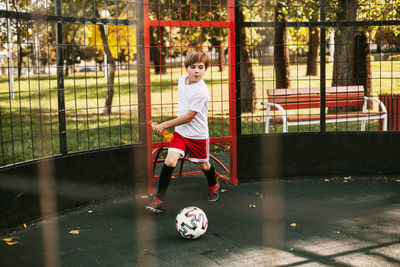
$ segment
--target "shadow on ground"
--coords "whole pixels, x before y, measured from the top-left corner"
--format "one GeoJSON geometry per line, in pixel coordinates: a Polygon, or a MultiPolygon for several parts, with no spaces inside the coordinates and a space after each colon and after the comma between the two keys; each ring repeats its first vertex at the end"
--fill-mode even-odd
{"type": "Polygon", "coordinates": [[[185,265],[208,266],[303,266],[311,265],[342,266],[383,266],[400,265],[400,182],[396,178],[378,177],[359,178],[342,177],[313,179],[279,180],[232,185],[224,184],[220,200],[215,203],[206,202],[207,192],[206,180],[202,175],[174,178],[168,191],[167,210],[157,216],[145,212],[143,207],[150,199],[145,195],[138,195],[80,209],[43,222],[30,225],[25,229],[1,236],[19,242],[13,245],[1,240],[0,249],[2,266],[43,266],[47,263],[69,266],[181,266],[185,265]],[[196,240],[187,240],[180,237],[175,228],[175,217],[179,210],[188,206],[198,206],[206,212],[209,222],[208,233],[196,240]]]}

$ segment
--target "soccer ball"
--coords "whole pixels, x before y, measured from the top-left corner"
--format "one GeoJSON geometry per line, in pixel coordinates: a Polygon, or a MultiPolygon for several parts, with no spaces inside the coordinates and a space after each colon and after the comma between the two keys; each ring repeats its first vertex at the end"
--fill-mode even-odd
{"type": "Polygon", "coordinates": [[[195,239],[199,237],[205,233],[207,229],[208,225],[208,221],[205,213],[201,209],[197,207],[191,206],[192,207],[187,207],[181,210],[178,214],[176,218],[176,227],[178,232],[185,238],[191,239],[195,239]]]}

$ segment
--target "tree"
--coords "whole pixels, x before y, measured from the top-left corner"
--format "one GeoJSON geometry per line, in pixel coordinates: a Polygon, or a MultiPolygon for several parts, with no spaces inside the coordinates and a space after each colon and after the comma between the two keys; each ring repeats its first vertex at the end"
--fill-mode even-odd
{"type": "MultiPolygon", "coordinates": [[[[372,96],[371,65],[370,41],[374,35],[376,36],[381,28],[374,26],[375,27],[359,28],[356,38],[356,43],[359,47],[355,52],[357,57],[356,70],[359,73],[357,83],[363,85],[367,96],[372,96]]],[[[400,18],[399,14],[400,8],[400,1],[386,1],[384,5],[382,5],[382,1],[378,0],[359,0],[359,5],[357,19],[361,21],[374,20],[397,20],[400,18]]],[[[400,33],[400,29],[397,27],[390,26],[385,28],[392,33],[392,36],[398,36],[400,33]]],[[[372,102],[369,100],[368,108],[372,108],[372,102]]],[[[400,45],[399,39],[397,37],[397,45],[400,45]]],[[[392,44],[396,43],[395,40],[392,44]]]]}
{"type": "MultiPolygon", "coordinates": [[[[306,28],[302,27],[290,28],[288,30],[288,43],[292,52],[298,52],[302,50],[303,46],[307,46],[307,64],[306,75],[317,75],[320,38],[320,31],[319,27],[310,26],[306,28]]],[[[319,18],[319,0],[293,0],[289,1],[286,1],[284,6],[286,21],[297,22],[301,21],[302,22],[306,21],[311,22],[317,22],[319,18]]]]}
{"type": "MultiPolygon", "coordinates": [[[[366,96],[372,96],[371,66],[370,52],[369,39],[366,30],[361,30],[356,33],[355,37],[355,41],[354,54],[355,55],[354,74],[355,75],[353,84],[357,85],[363,85],[366,96]]],[[[368,108],[372,108],[372,103],[370,100],[368,103],[368,108]]]]}
{"type": "MultiPolygon", "coordinates": [[[[372,96],[371,70],[371,66],[369,41],[372,35],[377,31],[377,27],[357,27],[350,25],[345,26],[340,26],[335,33],[335,45],[334,68],[332,86],[364,85],[365,95],[372,96]]],[[[397,10],[399,10],[400,2],[396,1],[382,5],[382,1],[378,0],[339,0],[334,11],[337,15],[336,20],[340,22],[351,21],[385,20],[398,19],[397,10]]],[[[372,103],[368,103],[368,108],[372,108],[372,103]]],[[[350,109],[340,108],[342,112],[350,109]]],[[[397,32],[396,27],[393,27],[393,32],[397,32]]]]}
{"type": "MultiPolygon", "coordinates": [[[[170,27],[157,26],[159,27],[150,27],[149,31],[150,43],[150,60],[153,61],[154,68],[155,74],[165,74],[167,69],[166,66],[166,58],[167,54],[166,43],[166,36],[169,36],[170,27]]],[[[163,5],[167,5],[166,4],[165,0],[159,0],[157,4],[153,4],[149,5],[149,14],[150,20],[170,20],[170,15],[174,17],[178,16],[179,9],[174,9],[170,10],[163,5]]],[[[189,12],[183,12],[182,15],[189,14],[189,12]]]]}
{"type": "Polygon", "coordinates": [[[159,27],[150,27],[150,47],[151,45],[150,52],[150,60],[154,61],[154,66],[155,74],[165,74],[167,69],[166,66],[166,52],[165,31],[166,31],[165,27],[161,26],[159,27]]]}
{"type": "MultiPolygon", "coordinates": [[[[20,22],[17,18],[15,21],[15,29],[17,38],[16,42],[17,46],[18,62],[17,61],[18,79],[22,78],[21,77],[23,61],[23,57],[28,55],[28,53],[23,47],[23,43],[28,43],[27,40],[26,34],[22,34],[27,32],[31,33],[31,31],[28,31],[28,23],[25,21],[20,22]]],[[[21,10],[31,10],[32,6],[28,3],[27,2],[19,1],[14,0],[12,3],[13,3],[14,10],[15,12],[19,12],[21,10]]]]}
{"type": "Polygon", "coordinates": [[[281,26],[280,22],[281,23],[285,22],[286,18],[284,10],[287,9],[284,1],[278,0],[275,4],[275,21],[277,24],[274,29],[274,64],[276,79],[276,88],[289,88],[290,86],[289,51],[287,44],[287,30],[285,26],[281,26]]]}
{"type": "MultiPolygon", "coordinates": [[[[107,81],[107,91],[104,110],[103,113],[108,116],[112,111],[112,104],[114,92],[114,81],[117,61],[132,61],[136,53],[136,46],[131,45],[136,43],[136,36],[135,27],[130,26],[108,25],[106,35],[106,27],[102,24],[97,25],[89,25],[89,29],[90,35],[89,40],[89,44],[97,47],[97,49],[102,51],[107,55],[107,59],[109,66],[107,81]]],[[[95,16],[100,19],[100,14],[97,7],[95,10],[95,16]]]]}
{"type": "MultiPolygon", "coordinates": [[[[350,25],[345,26],[344,27],[342,23],[336,30],[335,35],[335,45],[334,64],[333,73],[332,86],[342,86],[353,85],[354,69],[353,65],[355,61],[354,52],[355,46],[353,41],[355,34],[355,27],[350,25]]],[[[338,22],[356,21],[357,5],[357,0],[339,0],[338,3],[337,14],[337,18],[338,22]]]]}
{"type": "MultiPolygon", "coordinates": [[[[105,28],[103,24],[99,24],[101,25],[98,25],[100,36],[101,34],[101,40],[103,44],[104,52],[107,56],[108,63],[110,67],[109,70],[107,80],[107,92],[105,104],[104,111],[103,110],[104,115],[110,115],[112,110],[112,104],[114,92],[114,82],[116,67],[116,60],[111,52],[108,41],[108,35],[106,36],[105,28]]],[[[99,9],[95,9],[95,14],[97,18],[100,18],[100,14],[98,10],[99,9]]]]}
{"type": "Polygon", "coordinates": [[[392,47],[396,49],[396,50],[400,50],[400,35],[391,27],[385,26],[387,27],[381,27],[377,28],[375,32],[374,40],[377,45],[377,52],[381,53],[383,51],[382,47],[386,44],[390,47],[392,47]]]}
{"type": "MultiPolygon", "coordinates": [[[[317,63],[318,61],[320,38],[320,31],[319,27],[310,27],[308,31],[308,35],[309,39],[308,43],[307,62],[307,66],[306,75],[317,75],[318,73],[317,63]]],[[[311,1],[306,1],[304,11],[303,11],[309,21],[314,22],[318,21],[319,17],[318,7],[318,3],[311,1]]]]}
{"type": "Polygon", "coordinates": [[[69,76],[69,68],[75,64],[80,62],[80,60],[82,57],[83,49],[81,45],[82,41],[83,34],[81,32],[79,25],[71,24],[63,24],[63,43],[67,45],[62,46],[63,52],[63,57],[65,61],[65,76],[69,76]]]}
{"type": "MultiPolygon", "coordinates": [[[[239,45],[240,53],[240,79],[241,83],[240,84],[241,112],[251,112],[255,109],[254,101],[256,97],[255,94],[256,89],[254,73],[253,74],[252,65],[250,59],[249,53],[247,49],[246,38],[246,30],[243,26],[240,30],[240,41],[239,45]]],[[[244,21],[243,7],[239,7],[238,18],[235,18],[240,21],[244,21]]]]}

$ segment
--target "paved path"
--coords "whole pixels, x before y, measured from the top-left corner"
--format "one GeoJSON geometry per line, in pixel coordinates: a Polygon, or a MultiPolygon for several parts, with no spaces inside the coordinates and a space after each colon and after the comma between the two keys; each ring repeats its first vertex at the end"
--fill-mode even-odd
{"type": "Polygon", "coordinates": [[[57,260],[63,266],[283,266],[400,266],[400,182],[395,178],[359,178],[303,179],[259,182],[236,185],[224,185],[220,201],[211,204],[206,201],[207,190],[204,176],[191,176],[172,180],[168,195],[168,211],[156,216],[143,211],[143,205],[149,200],[141,195],[83,208],[40,223],[30,225],[25,229],[1,237],[11,237],[20,244],[8,245],[2,240],[0,246],[0,266],[45,266],[45,258],[53,265],[57,260]],[[192,205],[202,208],[208,216],[209,226],[207,233],[197,240],[187,240],[180,237],[175,228],[175,216],[180,209],[192,205]]]}

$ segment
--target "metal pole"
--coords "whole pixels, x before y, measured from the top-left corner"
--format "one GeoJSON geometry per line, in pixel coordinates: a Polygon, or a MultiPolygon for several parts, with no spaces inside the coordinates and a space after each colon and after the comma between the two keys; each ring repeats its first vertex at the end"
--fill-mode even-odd
{"type": "Polygon", "coordinates": [[[146,97],[151,97],[146,95],[146,85],[145,62],[145,55],[144,32],[144,25],[143,21],[144,17],[143,10],[143,0],[137,2],[136,13],[136,17],[139,23],[136,26],[136,40],[137,50],[136,54],[137,64],[137,73],[138,95],[138,103],[139,125],[139,141],[142,145],[147,143],[147,134],[146,107],[146,97]]]}
{"type": "MultiPolygon", "coordinates": [[[[144,58],[140,59],[144,61],[144,84],[145,84],[144,88],[145,110],[145,125],[141,125],[140,129],[140,134],[144,133],[142,127],[146,127],[146,139],[142,139],[142,137],[139,137],[143,140],[146,140],[147,144],[147,159],[148,181],[148,192],[153,194],[154,190],[154,183],[153,179],[154,175],[153,171],[152,154],[153,143],[152,140],[152,131],[151,126],[147,123],[151,118],[151,95],[150,66],[151,68],[150,59],[150,29],[149,6],[149,0],[143,0],[143,17],[138,17],[139,23],[143,20],[143,24],[138,24],[140,25],[140,29],[139,33],[143,32],[143,36],[144,58]]],[[[142,40],[142,37],[137,36],[138,40],[142,40]]],[[[138,68],[140,68],[139,61],[138,62],[138,68]]],[[[143,99],[143,95],[139,96],[143,99]]]]}
{"type": "MultiPolygon", "coordinates": [[[[320,96],[320,132],[326,132],[326,56],[325,49],[326,51],[325,32],[325,26],[321,26],[321,30],[320,31],[321,35],[320,44],[320,91],[321,89],[320,96]]],[[[326,7],[325,0],[321,0],[320,3],[320,18],[321,22],[325,22],[326,20],[326,7]]]]}
{"type": "Polygon", "coordinates": [[[241,136],[241,86],[240,88],[241,82],[240,71],[241,67],[240,56],[240,38],[243,36],[240,36],[241,28],[241,23],[243,23],[243,21],[239,21],[239,12],[241,12],[239,8],[239,4],[235,2],[235,25],[234,23],[235,31],[235,43],[236,47],[235,52],[235,59],[236,65],[235,63],[236,71],[236,125],[236,132],[237,136],[241,136]]]}
{"type": "MultiPolygon", "coordinates": [[[[108,84],[108,63],[107,54],[104,50],[104,77],[108,84]]],[[[104,19],[107,19],[109,14],[110,13],[106,10],[102,10],[102,14],[101,14],[104,19]]],[[[107,24],[104,24],[105,35],[107,39],[108,37],[108,31],[107,24]]]]}
{"type": "MultiPolygon", "coordinates": [[[[12,56],[12,45],[11,41],[10,24],[10,20],[11,19],[7,18],[7,42],[8,62],[8,69],[9,87],[10,97],[11,99],[15,99],[14,88],[14,83],[13,70],[12,65],[13,67],[12,56]]],[[[6,10],[9,11],[9,0],[6,0],[6,10]]]]}
{"type": "MultiPolygon", "coordinates": [[[[66,129],[65,106],[64,88],[63,65],[63,60],[62,47],[63,43],[62,36],[62,24],[59,20],[56,24],[56,39],[57,47],[56,45],[57,65],[57,78],[58,100],[59,129],[60,145],[60,151],[63,155],[67,154],[67,148],[66,129]]],[[[61,0],[55,0],[55,10],[56,16],[60,17],[62,15],[61,4],[61,0]]]]}
{"type": "MultiPolygon", "coordinates": [[[[108,75],[107,72],[108,74],[107,68],[107,64],[108,66],[107,61],[107,55],[104,51],[104,77],[106,80],[108,75]]],[[[105,30],[107,31],[107,26],[105,26],[105,30]]]]}
{"type": "MultiPolygon", "coordinates": [[[[107,56],[107,52],[106,54],[104,50],[104,77],[108,82],[107,76],[108,78],[108,67],[107,56]]],[[[104,25],[106,38],[108,38],[108,33],[107,24],[104,25]]]]}

